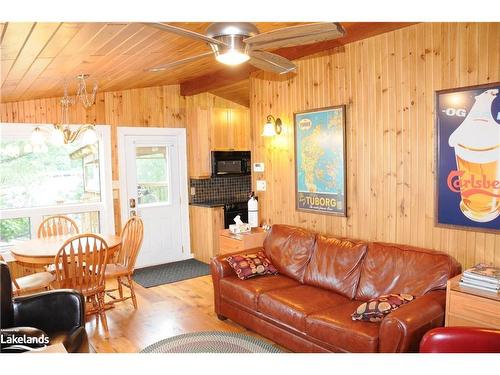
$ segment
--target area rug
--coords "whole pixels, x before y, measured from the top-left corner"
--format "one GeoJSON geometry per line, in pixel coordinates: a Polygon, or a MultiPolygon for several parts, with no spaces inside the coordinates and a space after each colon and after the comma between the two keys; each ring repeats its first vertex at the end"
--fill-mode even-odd
{"type": "Polygon", "coordinates": [[[208,265],[195,259],[190,259],[186,260],[148,267],[135,270],[133,277],[133,280],[142,286],[148,288],[156,286],[193,278],[203,276],[210,274],[210,270],[208,265]]]}
{"type": "Polygon", "coordinates": [[[232,333],[217,331],[208,331],[206,332],[200,332],[184,334],[165,339],[151,345],[142,350],[141,353],[283,353],[281,349],[254,337],[238,333],[232,333]]]}

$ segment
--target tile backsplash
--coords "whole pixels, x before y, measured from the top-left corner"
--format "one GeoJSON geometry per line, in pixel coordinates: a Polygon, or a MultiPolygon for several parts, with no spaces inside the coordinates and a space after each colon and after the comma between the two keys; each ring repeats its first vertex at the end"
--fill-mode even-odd
{"type": "Polygon", "coordinates": [[[195,194],[190,196],[192,203],[200,203],[210,201],[228,201],[232,200],[237,201],[244,201],[248,199],[248,195],[251,191],[251,175],[244,175],[246,176],[222,177],[218,177],[203,179],[190,179],[190,188],[195,188],[195,194]]]}

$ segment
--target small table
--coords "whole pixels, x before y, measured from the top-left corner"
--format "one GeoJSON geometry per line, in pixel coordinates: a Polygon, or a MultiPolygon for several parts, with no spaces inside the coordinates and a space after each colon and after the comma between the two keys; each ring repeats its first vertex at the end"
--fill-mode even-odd
{"type": "MultiPolygon", "coordinates": [[[[44,238],[39,238],[30,240],[17,244],[10,250],[16,261],[31,264],[42,265],[53,264],[55,257],[65,242],[65,241],[75,235],[67,235],[63,236],[56,236],[44,238]]],[[[106,241],[109,250],[108,259],[111,259],[115,251],[119,248],[121,240],[119,236],[113,235],[98,234],[106,241]]]]}
{"type": "Polygon", "coordinates": [[[459,286],[461,274],[448,281],[447,286],[445,326],[467,326],[500,329],[500,293],[484,291],[469,287],[459,286]]]}
{"type": "Polygon", "coordinates": [[[262,247],[267,234],[268,233],[259,227],[257,228],[252,228],[251,232],[242,233],[238,234],[234,234],[227,229],[221,230],[219,233],[219,255],[221,255],[241,251],[248,250],[253,248],[262,247]]]}

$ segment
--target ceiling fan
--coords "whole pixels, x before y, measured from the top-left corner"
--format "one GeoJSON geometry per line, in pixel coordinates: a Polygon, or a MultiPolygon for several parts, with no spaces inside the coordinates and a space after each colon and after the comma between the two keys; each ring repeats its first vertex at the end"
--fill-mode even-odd
{"type": "Polygon", "coordinates": [[[227,65],[238,65],[248,61],[252,65],[260,69],[280,74],[285,74],[296,70],[295,64],[289,60],[277,54],[272,53],[265,50],[309,44],[339,38],[345,34],[343,27],[338,23],[313,23],[277,29],[268,32],[260,33],[258,29],[253,23],[243,22],[219,22],[210,24],[205,35],[186,29],[163,23],[147,23],[147,25],[172,33],[208,43],[212,51],[210,51],[183,59],[146,69],[153,72],[168,70],[178,66],[198,60],[210,55],[214,55],[217,61],[227,65]]]}

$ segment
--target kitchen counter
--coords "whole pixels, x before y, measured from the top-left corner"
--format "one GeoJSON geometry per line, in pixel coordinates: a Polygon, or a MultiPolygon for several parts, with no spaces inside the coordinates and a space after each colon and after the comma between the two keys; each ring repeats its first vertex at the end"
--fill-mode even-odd
{"type": "Polygon", "coordinates": [[[245,203],[248,201],[245,199],[241,200],[231,199],[230,200],[218,201],[193,202],[189,204],[192,206],[206,207],[210,208],[217,207],[222,207],[226,205],[226,204],[241,203],[245,203]]]}

